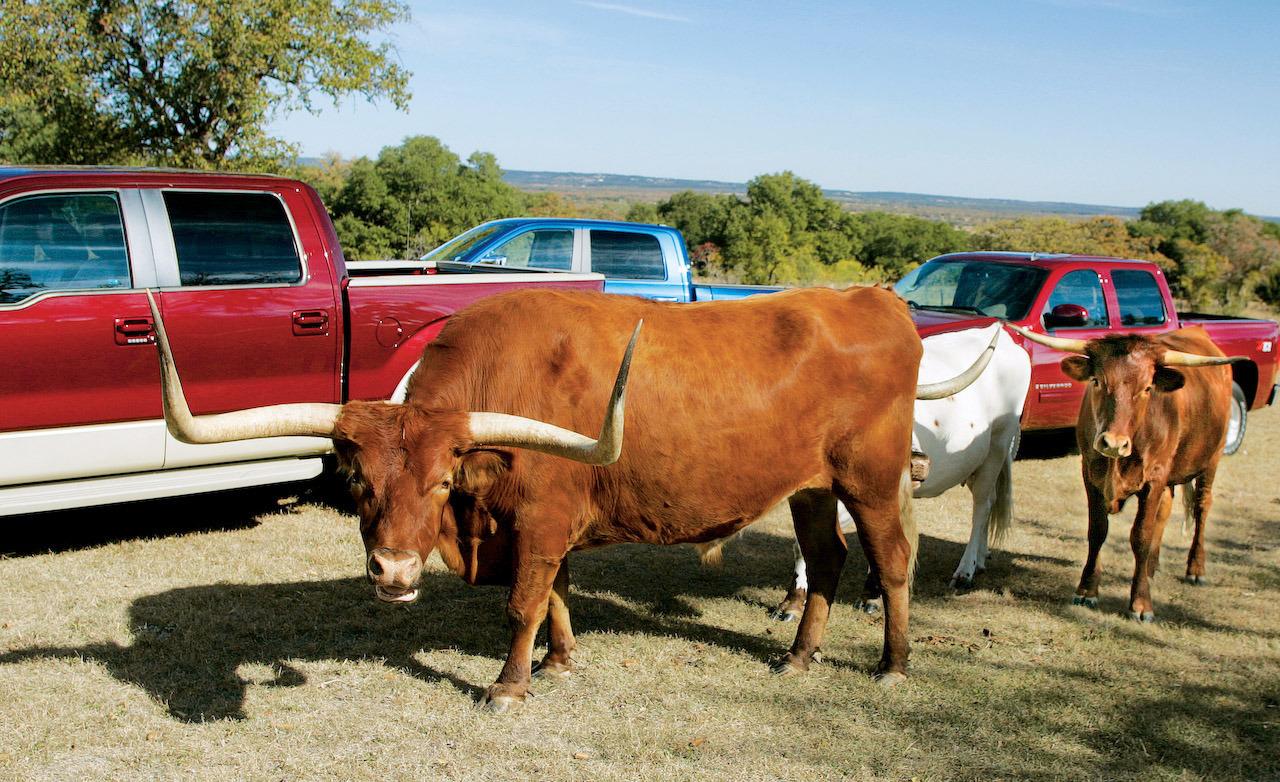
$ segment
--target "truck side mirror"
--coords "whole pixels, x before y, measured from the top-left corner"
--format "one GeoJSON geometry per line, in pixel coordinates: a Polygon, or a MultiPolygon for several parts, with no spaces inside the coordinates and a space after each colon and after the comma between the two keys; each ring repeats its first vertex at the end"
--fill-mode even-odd
{"type": "Polygon", "coordinates": [[[1048,313],[1044,315],[1043,321],[1046,328],[1077,327],[1085,326],[1089,321],[1089,312],[1084,306],[1077,304],[1064,303],[1056,306],[1048,313]]]}

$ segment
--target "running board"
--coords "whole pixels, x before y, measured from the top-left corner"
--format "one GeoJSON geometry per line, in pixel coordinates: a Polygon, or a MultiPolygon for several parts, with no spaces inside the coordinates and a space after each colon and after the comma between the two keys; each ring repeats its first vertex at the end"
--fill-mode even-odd
{"type": "Polygon", "coordinates": [[[98,505],[210,492],[311,479],[320,475],[323,469],[323,460],[319,457],[236,463],[135,474],[63,481],[54,483],[0,488],[0,516],[17,515],[98,505]]]}

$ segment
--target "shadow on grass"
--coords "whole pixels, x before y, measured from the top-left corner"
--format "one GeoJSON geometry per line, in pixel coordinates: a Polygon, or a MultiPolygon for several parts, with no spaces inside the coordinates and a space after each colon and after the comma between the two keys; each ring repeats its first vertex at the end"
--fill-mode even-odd
{"type": "Polygon", "coordinates": [[[5,534],[0,539],[0,556],[24,556],[89,548],[115,542],[186,534],[195,532],[228,531],[256,527],[262,515],[279,511],[281,497],[313,491],[311,483],[280,485],[220,493],[213,499],[208,494],[48,512],[5,519],[5,534]]]}
{"type": "MultiPolygon", "coordinates": [[[[247,685],[238,672],[245,664],[267,665],[278,672],[273,686],[301,685],[305,678],[287,665],[289,660],[377,660],[426,681],[444,681],[478,699],[488,682],[468,682],[421,664],[415,657],[421,650],[454,649],[493,658],[495,676],[507,651],[508,635],[504,611],[505,589],[470,587],[452,575],[432,570],[424,575],[423,599],[411,607],[379,604],[362,578],[260,585],[216,584],[170,590],[138,599],[128,608],[132,644],[90,644],[78,647],[17,649],[0,656],[0,665],[47,657],[82,658],[100,662],[119,680],[138,685],[179,720],[242,719],[247,685]]],[[[572,608],[575,630],[677,637],[736,650],[764,663],[785,651],[796,625],[781,626],[772,634],[748,635],[704,623],[693,603],[707,599],[739,599],[763,607],[741,593],[754,586],[781,593],[790,574],[790,543],[786,538],[752,532],[736,541],[722,569],[705,569],[689,547],[620,546],[572,555],[572,608]]],[[[927,538],[921,556],[953,561],[961,546],[927,538]]],[[[841,599],[857,596],[865,566],[852,556],[841,599]]],[[[878,650],[881,630],[875,626],[868,641],[878,650]]],[[[875,660],[858,661],[869,668],[875,660]]]]}

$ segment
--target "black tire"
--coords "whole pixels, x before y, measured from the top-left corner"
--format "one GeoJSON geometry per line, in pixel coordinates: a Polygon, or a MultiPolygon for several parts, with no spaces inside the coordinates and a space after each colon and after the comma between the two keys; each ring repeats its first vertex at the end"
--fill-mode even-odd
{"type": "Polygon", "coordinates": [[[1243,443],[1247,427],[1248,404],[1243,390],[1237,383],[1233,382],[1232,389],[1230,415],[1227,438],[1223,451],[1225,455],[1231,455],[1237,452],[1243,443]]]}

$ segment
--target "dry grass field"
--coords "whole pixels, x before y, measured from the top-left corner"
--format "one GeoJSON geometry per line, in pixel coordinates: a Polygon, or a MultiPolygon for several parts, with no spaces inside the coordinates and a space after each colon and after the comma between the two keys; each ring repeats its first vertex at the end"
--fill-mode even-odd
{"type": "Polygon", "coordinates": [[[304,490],[296,502],[259,492],[5,520],[0,572],[0,780],[140,780],[661,779],[1280,779],[1280,415],[1269,409],[1253,416],[1245,452],[1224,462],[1208,535],[1210,586],[1192,587],[1180,581],[1187,544],[1175,522],[1165,534],[1164,570],[1154,584],[1158,623],[1144,627],[1122,618],[1131,566],[1127,514],[1113,523],[1100,611],[1069,605],[1084,553],[1084,506],[1076,456],[1037,456],[1016,463],[1016,527],[975,590],[959,595],[945,586],[968,532],[968,494],[962,489],[916,506],[923,535],[912,619],[912,679],[884,692],[866,675],[880,648],[879,620],[851,610],[864,561],[851,556],[821,664],[805,677],[773,679],[765,662],[788,647],[795,625],[777,625],[765,615],[789,581],[791,543],[785,511],[772,513],[729,548],[723,569],[703,570],[690,548],[619,547],[572,556],[579,672],[564,683],[535,683],[536,698],[515,715],[491,716],[475,704],[500,667],[507,639],[501,589],[469,587],[437,567],[427,575],[424,600],[408,607],[377,604],[362,577],[362,553],[354,517],[304,490]]]}

